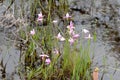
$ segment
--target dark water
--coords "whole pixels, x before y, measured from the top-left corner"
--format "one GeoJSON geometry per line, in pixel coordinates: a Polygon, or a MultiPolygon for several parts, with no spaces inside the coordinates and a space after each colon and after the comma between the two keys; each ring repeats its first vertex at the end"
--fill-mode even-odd
{"type": "MultiPolygon", "coordinates": [[[[97,33],[97,38],[96,42],[93,42],[92,40],[91,47],[91,57],[94,56],[93,61],[93,68],[97,66],[98,67],[100,68],[99,75],[99,80],[120,80],[119,75],[120,77],[120,0],[70,0],[73,1],[70,6],[71,10],[71,13],[74,17],[74,21],[76,28],[77,31],[81,33],[81,29],[85,28],[91,31],[91,34],[95,32],[97,33]]],[[[19,62],[20,51],[16,49],[15,45],[14,47],[15,42],[14,40],[10,40],[10,39],[6,37],[7,31],[12,30],[10,29],[4,29],[5,26],[4,25],[0,25],[0,31],[1,29],[0,36],[0,60],[2,61],[3,58],[3,62],[4,66],[6,63],[6,70],[5,68],[6,73],[5,73],[8,80],[19,80],[19,77],[17,73],[16,72],[17,69],[15,68],[18,66],[19,62]]],[[[0,14],[5,10],[4,6],[0,6],[0,14]]],[[[7,1],[3,3],[5,4],[3,5],[9,4],[7,1]]],[[[1,75],[2,77],[1,70],[0,72],[0,77],[2,80],[1,75]]],[[[2,69],[1,65],[0,68],[1,69],[2,69]]],[[[1,15],[0,19],[2,17],[1,15]]],[[[12,29],[14,29],[13,27],[12,29]]]]}
{"type": "MultiPolygon", "coordinates": [[[[88,15],[87,13],[83,13],[79,11],[76,11],[74,12],[75,16],[75,20],[78,30],[77,28],[78,32],[81,28],[85,28],[88,29],[92,32],[96,32],[97,34],[97,40],[94,44],[94,41],[91,45],[91,54],[94,53],[93,65],[94,67],[96,66],[100,68],[99,77],[100,80],[119,80],[120,72],[120,12],[119,14],[120,6],[120,0],[116,1],[111,0],[107,1],[108,0],[101,2],[99,1],[101,0],[97,0],[97,1],[94,5],[90,5],[93,6],[92,9],[92,12],[89,12],[89,7],[85,7],[87,6],[85,4],[84,7],[88,8],[88,15]],[[93,8],[93,7],[97,7],[95,8],[93,8]]],[[[81,5],[78,5],[77,9],[81,9],[81,5]]],[[[89,2],[88,4],[90,4],[89,2]]],[[[85,10],[84,8],[83,10],[85,10]]],[[[84,1],[83,2],[84,4],[84,1]]]]}

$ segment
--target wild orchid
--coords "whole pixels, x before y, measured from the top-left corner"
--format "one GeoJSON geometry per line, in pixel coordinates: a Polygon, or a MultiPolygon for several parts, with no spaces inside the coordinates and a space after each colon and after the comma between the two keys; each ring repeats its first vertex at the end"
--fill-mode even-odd
{"type": "Polygon", "coordinates": [[[74,25],[72,21],[70,21],[70,28],[71,28],[75,29],[74,25]]]}
{"type": "Polygon", "coordinates": [[[43,21],[43,17],[44,17],[41,12],[38,14],[37,22],[38,21],[42,22],[43,21]]]}
{"type": "Polygon", "coordinates": [[[76,32],[72,29],[69,29],[68,31],[69,35],[72,35],[76,32]]]}
{"type": "Polygon", "coordinates": [[[58,35],[55,37],[61,41],[65,41],[65,39],[59,32],[58,35]]]}
{"type": "Polygon", "coordinates": [[[70,37],[71,38],[67,40],[70,42],[70,45],[74,45],[72,44],[76,41],[74,39],[70,37]]]}
{"type": "Polygon", "coordinates": [[[69,25],[66,27],[70,30],[71,29],[75,29],[75,28],[72,21],[70,21],[70,25],[69,25]]]}
{"type": "Polygon", "coordinates": [[[34,29],[30,31],[30,34],[33,35],[35,34],[35,30],[34,29]]]}
{"type": "Polygon", "coordinates": [[[68,14],[70,13],[66,13],[66,16],[64,18],[68,19],[72,17],[68,14]]]}
{"type": "Polygon", "coordinates": [[[51,61],[48,55],[44,54],[39,55],[40,59],[41,57],[44,62],[45,60],[45,64],[48,65],[49,65],[51,61]]]}
{"type": "Polygon", "coordinates": [[[79,34],[75,34],[75,29],[74,31],[75,28],[72,21],[70,21],[70,25],[67,26],[68,32],[70,36],[70,38],[68,40],[70,43],[71,46],[79,36],[79,34]]]}
{"type": "Polygon", "coordinates": [[[78,39],[80,35],[78,34],[73,34],[72,37],[74,40],[78,39]]]}
{"type": "Polygon", "coordinates": [[[74,34],[74,30],[75,28],[72,21],[70,21],[70,25],[67,26],[68,31],[69,35],[70,35],[74,34]]]}
{"type": "Polygon", "coordinates": [[[46,65],[49,65],[51,62],[50,58],[47,58],[45,61],[46,65]]]}

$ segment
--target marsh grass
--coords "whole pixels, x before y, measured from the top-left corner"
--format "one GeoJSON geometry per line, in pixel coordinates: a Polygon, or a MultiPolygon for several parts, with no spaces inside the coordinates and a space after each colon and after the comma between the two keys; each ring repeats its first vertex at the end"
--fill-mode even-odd
{"type": "MultiPolygon", "coordinates": [[[[66,27],[72,19],[66,19],[68,20],[63,19],[63,17],[68,11],[69,13],[69,7],[68,0],[18,0],[20,2],[20,5],[17,5],[13,2],[18,1],[16,0],[10,0],[9,3],[8,7],[6,7],[6,12],[7,12],[9,8],[11,12],[11,5],[12,7],[13,3],[15,6],[13,10],[12,11],[14,12],[13,14],[17,16],[15,18],[21,17],[19,18],[23,19],[27,21],[22,24],[19,24],[20,29],[19,29],[18,33],[20,35],[16,37],[19,39],[16,40],[20,41],[20,49],[21,53],[20,58],[20,67],[19,65],[20,72],[18,69],[19,74],[27,80],[35,80],[33,79],[42,80],[92,80],[91,71],[91,65],[93,61],[91,60],[90,55],[90,45],[91,41],[89,39],[84,45],[84,39],[80,39],[80,44],[77,40],[73,46],[70,45],[68,41],[67,41],[70,36],[68,35],[66,31],[66,27]],[[51,62],[49,65],[46,65],[44,61],[43,62],[39,56],[39,55],[44,54],[49,55],[51,62]],[[37,16],[40,11],[43,13],[44,17],[44,18],[43,22],[39,24],[36,20],[37,16]],[[67,40],[63,42],[59,42],[55,37],[56,36],[59,31],[66,39],[67,40]],[[63,22],[63,25],[60,26],[58,24],[57,26],[52,23],[53,20],[57,18],[55,17],[59,18],[60,22],[63,22]],[[35,35],[31,36],[30,31],[34,28],[35,30],[35,35]],[[59,54],[56,54],[53,52],[55,47],[56,49],[57,47],[59,54]],[[26,6],[25,8],[27,2],[30,4],[28,8],[28,13],[27,13],[26,6]],[[23,26],[23,24],[25,23],[27,22],[28,25],[27,26],[23,26]],[[17,9],[18,7],[19,6],[19,9],[17,9]],[[58,1],[57,3],[55,2],[58,1]],[[28,14],[29,13],[30,11],[30,14],[28,14]],[[19,10],[20,8],[20,12],[19,10]],[[79,49],[78,47],[79,45],[79,49]],[[22,63],[22,67],[21,65],[22,63]]],[[[107,71],[105,66],[107,66],[106,61],[106,57],[103,57],[103,65],[105,69],[102,71],[100,72],[103,73],[101,80],[103,80],[103,78],[107,71]]],[[[3,71],[2,70],[3,76],[4,77],[5,77],[4,72],[5,74],[5,70],[6,66],[5,64],[3,71]]],[[[93,38],[94,41],[96,41],[96,33],[94,33],[93,38]]],[[[111,80],[113,80],[113,76],[108,74],[107,76],[110,77],[111,80]]],[[[0,64],[1,64],[3,68],[3,59],[0,64]]],[[[93,3],[91,9],[92,8],[94,7],[94,5],[93,3]]],[[[94,0],[91,2],[94,3],[94,0]]],[[[92,52],[93,54],[94,57],[94,52],[92,52]]],[[[119,69],[115,69],[118,70],[119,72],[119,69]]],[[[94,11],[93,10],[93,9],[90,10],[94,11]]],[[[12,23],[11,27],[13,25],[12,23]]],[[[23,80],[23,79],[24,78],[20,79],[23,80]]]]}
{"type": "MultiPolygon", "coordinates": [[[[26,26],[26,29],[22,28],[20,28],[19,33],[19,37],[21,42],[20,44],[22,49],[21,54],[21,63],[23,60],[24,69],[24,73],[22,73],[20,72],[21,77],[24,74],[25,79],[28,80],[38,79],[43,80],[91,80],[91,72],[90,70],[91,66],[90,49],[90,40],[88,40],[87,46],[83,46],[85,45],[81,42],[80,45],[78,42],[80,41],[76,41],[74,45],[70,45],[70,44],[68,41],[69,37],[65,27],[62,27],[63,29],[60,28],[59,25],[55,26],[52,22],[54,19],[56,14],[60,19],[60,20],[64,22],[64,25],[62,26],[66,26],[70,23],[71,19],[64,20],[63,17],[69,10],[68,7],[69,7],[68,2],[67,0],[59,0],[59,5],[56,4],[55,0],[43,0],[45,1],[39,0],[34,0],[33,2],[30,0],[29,0],[31,4],[30,9],[30,25],[26,26]],[[40,23],[36,21],[37,15],[39,13],[38,8],[43,13],[44,17],[43,22],[39,24],[40,23]],[[39,55],[42,55],[40,54],[44,54],[48,55],[51,61],[49,65],[46,65],[44,59],[41,59],[39,55]],[[67,39],[63,42],[61,42],[54,37],[58,34],[58,32],[62,33],[62,35],[67,39]],[[35,34],[33,35],[30,34],[30,32],[33,28],[35,30],[35,34]],[[58,54],[56,54],[55,55],[54,50],[56,47],[58,51],[58,54]],[[79,48],[75,47],[79,45],[79,48]]],[[[23,19],[25,15],[24,6],[23,4],[22,6],[22,1],[24,0],[21,0],[21,15],[23,19]]]]}
{"type": "Polygon", "coordinates": [[[58,62],[58,59],[61,57],[53,55],[51,64],[46,66],[43,65],[45,64],[42,64],[38,66],[36,67],[38,68],[31,67],[31,69],[29,65],[28,69],[29,68],[28,70],[27,79],[30,80],[35,78],[45,80],[51,80],[55,79],[60,80],[64,80],[68,79],[73,80],[80,80],[82,79],[87,80],[91,80],[91,76],[90,69],[91,61],[89,56],[89,52],[85,50],[84,51],[81,47],[80,52],[77,52],[73,50],[74,51],[70,51],[70,47],[68,46],[70,46],[68,42],[66,42],[64,48],[62,55],[61,63],[58,62]]]}
{"type": "MultiPolygon", "coordinates": [[[[64,80],[68,79],[73,80],[79,80],[81,79],[86,80],[90,80],[91,78],[91,73],[90,69],[91,67],[90,50],[90,40],[88,40],[88,42],[86,46],[83,46],[83,44],[80,44],[79,47],[78,51],[76,47],[78,44],[77,41],[75,45],[71,46],[67,40],[64,42],[60,42],[53,37],[54,33],[55,33],[51,24],[50,25],[41,27],[38,26],[34,28],[36,33],[35,35],[31,36],[29,33],[32,28],[28,29],[28,36],[27,49],[23,54],[25,54],[25,58],[26,76],[28,80],[34,79],[49,80],[57,79],[58,80],[64,80]],[[40,57],[38,55],[42,54],[42,53],[46,54],[50,56],[51,61],[50,65],[45,65],[45,63],[40,61],[40,57]],[[54,55],[53,50],[56,46],[57,47],[59,51],[59,54],[55,54],[54,55]],[[42,50],[40,51],[42,52],[37,52],[37,48],[42,50]],[[61,44],[62,46],[62,47],[60,46],[61,44]]],[[[22,36],[25,40],[25,32],[22,32],[21,34],[21,38],[22,36]]],[[[68,38],[68,36],[65,37],[68,38]]],[[[61,29],[60,31],[62,31],[61,29]]]]}

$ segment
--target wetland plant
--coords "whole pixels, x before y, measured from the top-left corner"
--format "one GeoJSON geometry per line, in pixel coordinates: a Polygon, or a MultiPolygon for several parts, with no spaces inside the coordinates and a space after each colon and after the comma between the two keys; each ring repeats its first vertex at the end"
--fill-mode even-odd
{"type": "MultiPolygon", "coordinates": [[[[71,20],[68,25],[65,29],[66,33],[62,32],[62,28],[60,31],[58,27],[58,26],[53,27],[52,24],[54,23],[49,23],[49,25],[45,26],[38,26],[31,28],[28,29],[29,32],[27,33],[28,35],[28,39],[25,45],[26,45],[27,49],[22,53],[25,55],[25,63],[24,61],[25,66],[25,70],[26,78],[29,80],[33,79],[50,80],[56,79],[57,80],[64,80],[68,79],[73,80],[82,80],[80,79],[86,80],[90,80],[91,78],[91,70],[90,72],[91,64],[89,45],[91,44],[86,45],[88,46],[83,46],[82,42],[79,41],[80,37],[81,38],[83,37],[75,31],[75,27],[72,21],[71,20]],[[56,34],[54,29],[58,30],[56,34]],[[77,47],[78,46],[80,47],[77,47]]],[[[84,38],[88,39],[88,43],[90,39],[92,39],[91,35],[87,33],[88,35],[88,36],[84,38]]],[[[89,32],[87,30],[82,34],[86,34],[86,31],[89,32]]],[[[40,16],[37,17],[40,19],[40,16]]],[[[37,19],[38,23],[40,22],[37,19]]],[[[22,36],[24,33],[20,36],[22,37],[22,36]]],[[[43,14],[41,13],[40,13],[41,15],[43,14]]],[[[42,17],[41,17],[41,18],[45,19],[42,17]]],[[[69,18],[71,18],[70,16],[69,18]]],[[[68,20],[68,18],[66,19],[68,20]]],[[[25,36],[24,38],[26,38],[25,36]]]]}
{"type": "MultiPolygon", "coordinates": [[[[43,3],[41,0],[39,1],[35,0],[33,5],[35,6],[33,8],[31,5],[31,17],[34,18],[32,24],[33,22],[34,26],[29,25],[26,29],[21,29],[19,33],[20,37],[22,40],[22,48],[23,46],[21,53],[22,54],[21,59],[23,62],[22,64],[24,65],[24,77],[28,80],[40,79],[41,80],[92,80],[91,70],[91,66],[92,62],[90,56],[90,40],[93,39],[89,31],[90,30],[84,29],[81,31],[84,33],[80,34],[75,31],[75,27],[73,21],[72,22],[72,17],[68,12],[67,5],[68,7],[67,0],[59,0],[60,5],[58,5],[54,4],[56,0],[44,0],[43,3]],[[56,14],[56,12],[60,19],[60,20],[64,22],[64,23],[62,26],[62,28],[60,28],[60,25],[55,25],[53,24],[58,23],[58,21],[54,19],[54,14],[56,14]],[[39,16],[35,17],[37,7],[38,8],[40,7],[41,11],[38,15],[39,16]],[[84,45],[83,42],[86,38],[87,39],[86,41],[87,45],[84,45]],[[48,1],[47,2],[48,5],[45,5],[46,2],[44,1],[48,1]],[[82,34],[86,35],[87,36],[82,36],[82,34]],[[46,23],[46,25],[43,24],[46,23]],[[55,9],[57,8],[58,10],[55,9]]],[[[23,74],[23,73],[21,74],[22,76],[23,74]]]]}

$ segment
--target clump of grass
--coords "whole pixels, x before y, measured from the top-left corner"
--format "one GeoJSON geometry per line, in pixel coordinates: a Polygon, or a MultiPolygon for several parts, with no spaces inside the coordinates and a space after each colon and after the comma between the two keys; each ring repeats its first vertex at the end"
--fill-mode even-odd
{"type": "MultiPolygon", "coordinates": [[[[55,19],[52,19],[53,15],[52,10],[56,11],[55,8],[62,6],[62,9],[58,9],[58,12],[63,10],[66,11],[66,1],[64,0],[60,0],[60,6],[54,5],[52,4],[56,1],[52,0],[49,0],[48,3],[47,7],[43,7],[44,2],[34,1],[35,8],[38,8],[35,6],[39,4],[40,7],[42,12],[38,15],[37,21],[34,21],[38,24],[33,27],[28,26],[27,31],[22,30],[20,33],[21,38],[23,38],[23,41],[26,48],[22,53],[24,56],[25,76],[27,80],[37,79],[44,80],[55,80],[53,79],[60,80],[68,80],[66,79],[75,80],[91,80],[91,75],[90,71],[91,65],[90,51],[89,47],[90,43],[90,39],[92,39],[91,35],[90,35],[89,31],[83,33],[86,35],[84,39],[88,39],[88,43],[86,47],[82,42],[80,44],[79,42],[80,34],[77,34],[75,30],[75,27],[72,21],[71,20],[72,16],[68,15],[70,14],[66,12],[67,13],[65,17],[62,16],[62,19],[66,22],[64,26],[64,31],[54,24],[56,24],[56,22],[51,22],[55,19]],[[44,19],[46,21],[47,19],[47,24],[45,27],[44,23],[44,19]],[[42,13],[45,14],[47,15],[42,15],[42,13]],[[79,45],[79,48],[76,47],[79,45]]],[[[33,10],[32,12],[35,10],[33,8],[33,10]]],[[[34,17],[36,15],[33,15],[33,16],[34,17]]],[[[36,14],[35,13],[31,13],[34,14],[36,14]]]]}
{"type": "Polygon", "coordinates": [[[25,54],[25,64],[27,75],[27,79],[30,80],[34,78],[45,80],[50,80],[54,79],[63,80],[65,79],[78,80],[82,79],[87,80],[91,79],[90,75],[90,71],[91,61],[89,51],[89,47],[86,48],[81,45],[80,46],[79,50],[78,51],[75,45],[77,44],[77,40],[74,44],[70,44],[68,35],[70,36],[67,32],[64,34],[63,34],[65,37],[65,41],[61,42],[60,43],[59,38],[56,39],[57,36],[53,36],[53,33],[55,33],[51,31],[52,29],[51,25],[49,25],[44,27],[35,28],[35,33],[34,35],[28,34],[29,35],[28,38],[29,38],[27,44],[27,49],[24,54],[25,54]],[[44,60],[40,59],[42,58],[38,56],[42,54],[44,54],[48,55],[51,61],[52,62],[48,65],[45,64],[44,60]],[[54,53],[54,48],[57,48],[58,52],[59,53],[54,53]],[[36,51],[38,46],[38,49],[41,49],[41,52],[36,51]],[[37,64],[39,65],[36,65],[37,64]]]}

